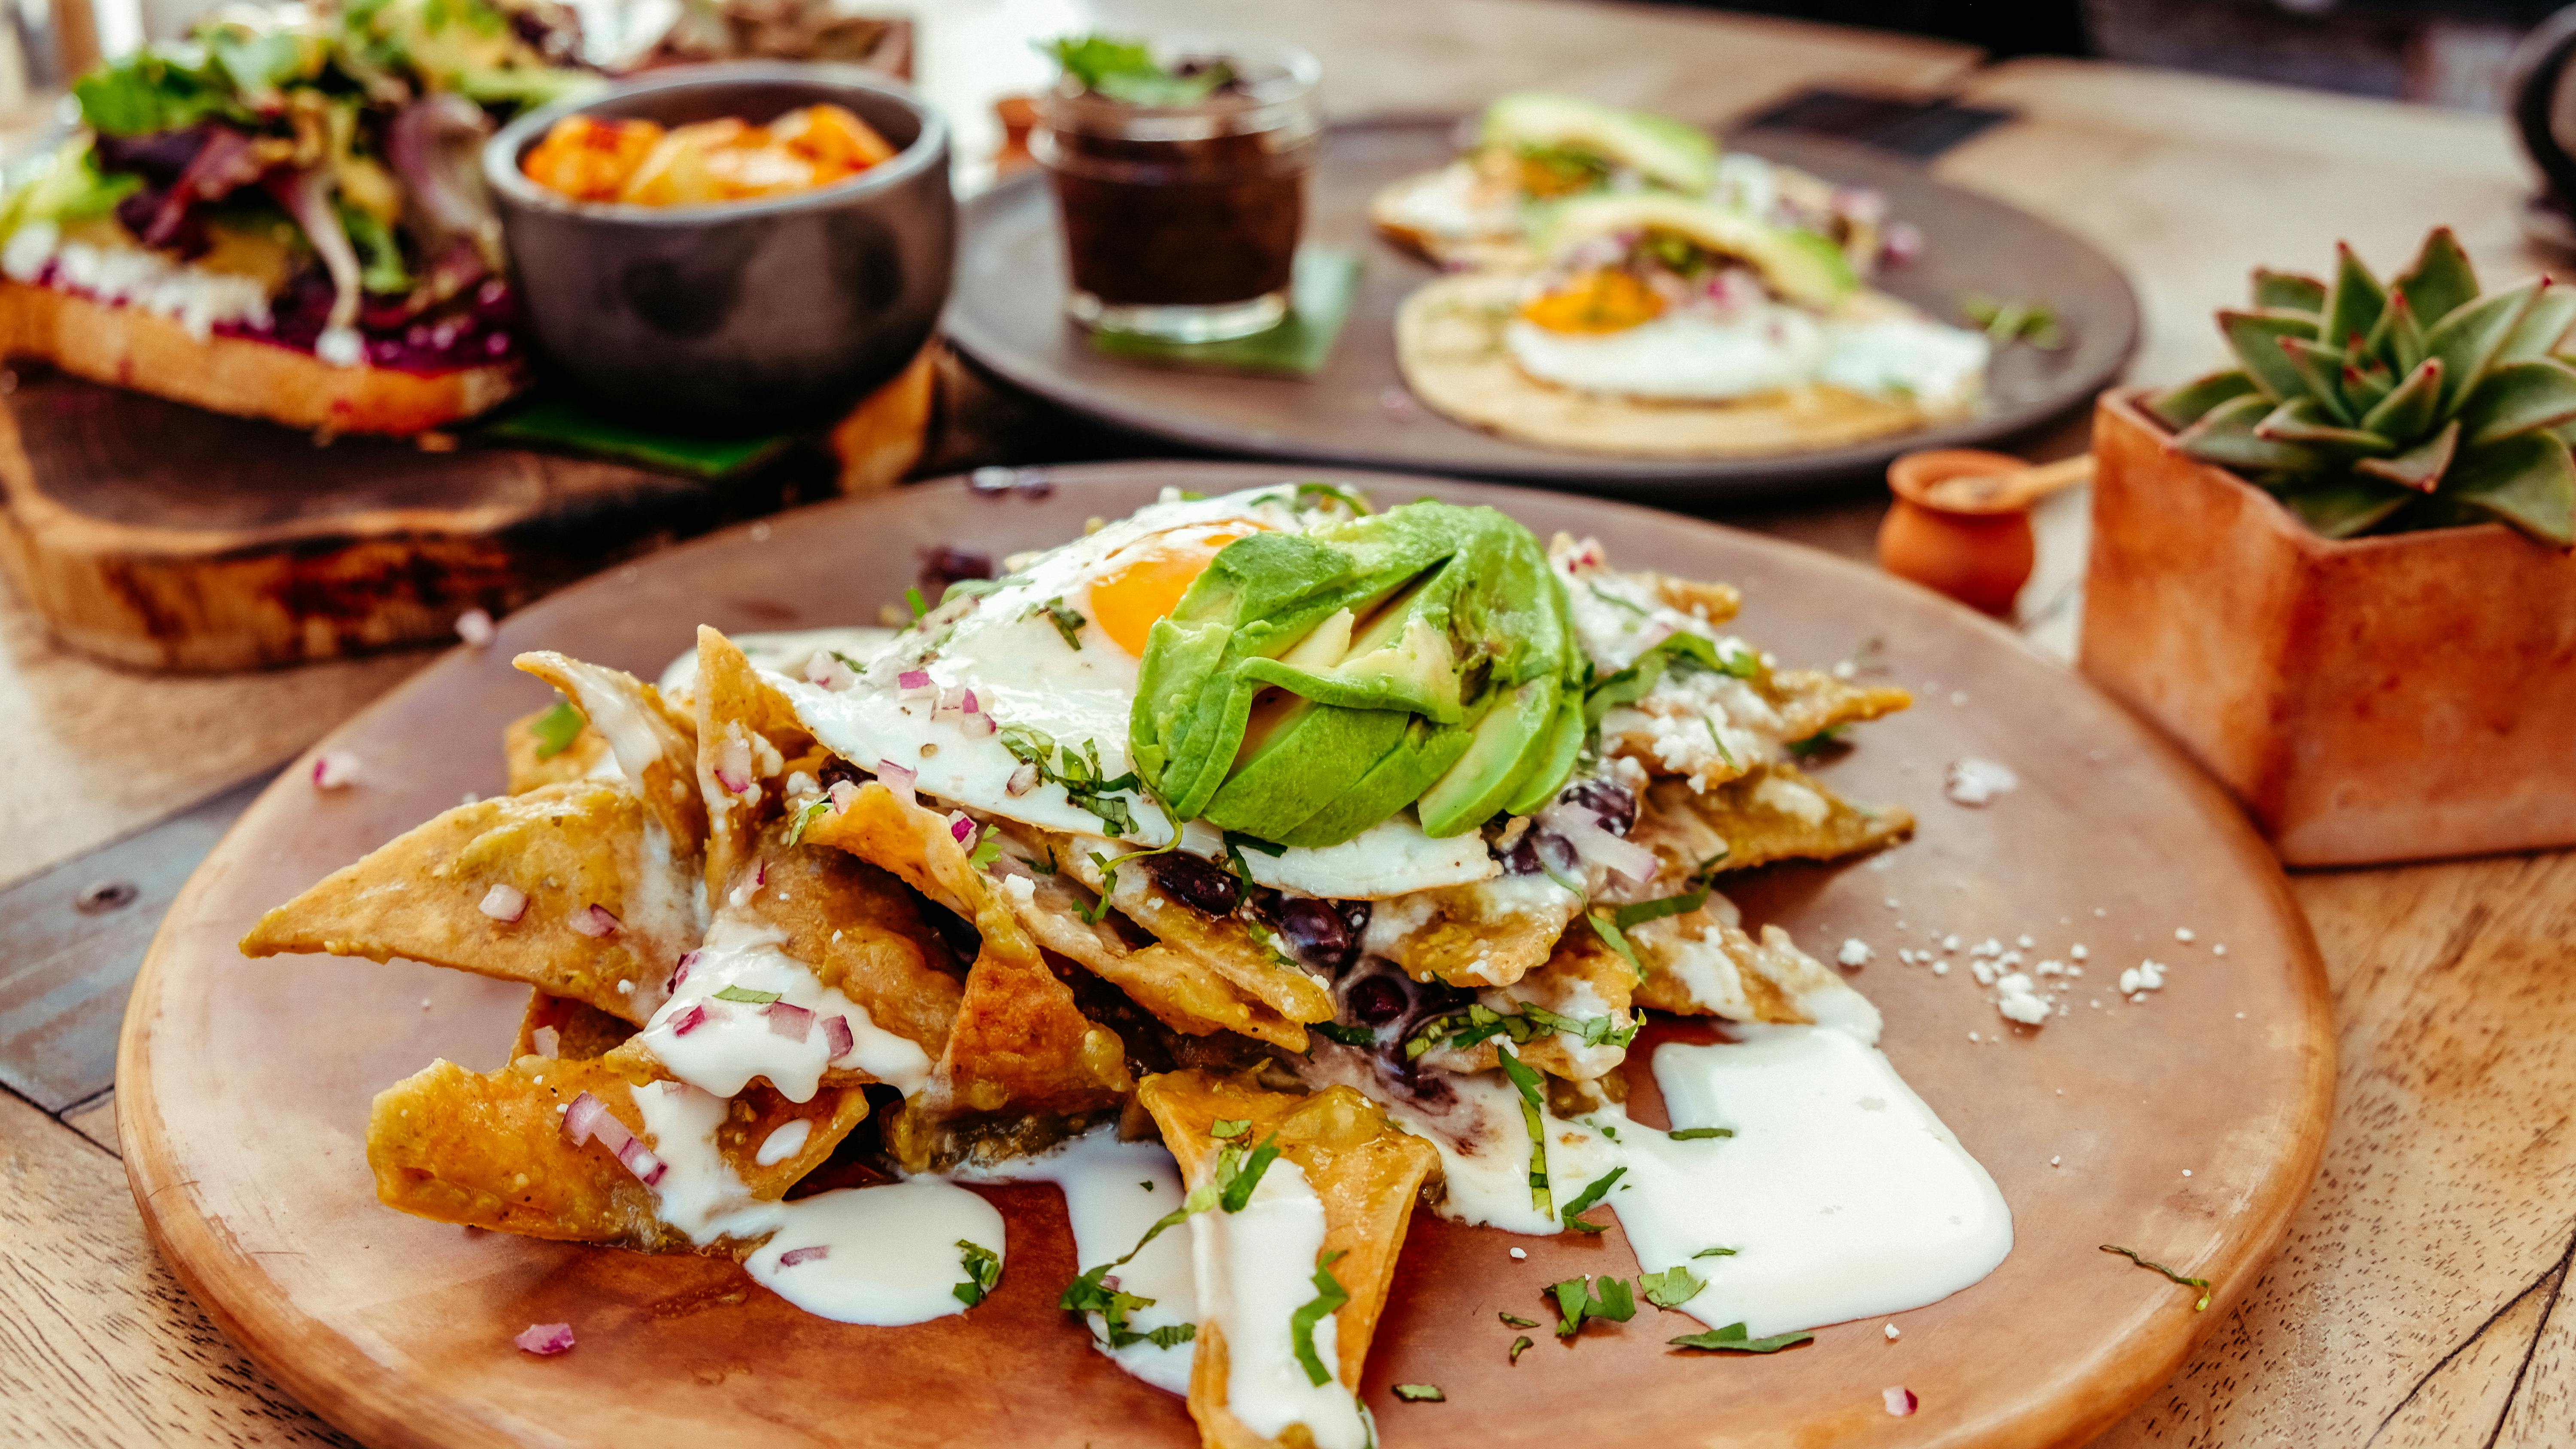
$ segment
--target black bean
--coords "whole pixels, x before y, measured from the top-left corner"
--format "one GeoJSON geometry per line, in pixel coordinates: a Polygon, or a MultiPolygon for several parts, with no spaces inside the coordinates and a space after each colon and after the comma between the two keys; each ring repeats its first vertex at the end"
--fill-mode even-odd
{"type": "Polygon", "coordinates": [[[1201,912],[1214,917],[1230,916],[1241,902],[1241,884],[1223,865],[1182,851],[1168,851],[1145,859],[1155,879],[1164,891],[1201,912]]]}
{"type": "Polygon", "coordinates": [[[1408,993],[1397,979],[1383,974],[1363,978],[1353,985],[1348,994],[1348,1012],[1359,1024],[1381,1026],[1402,1016],[1409,1006],[1408,993]]]}
{"type": "Polygon", "coordinates": [[[1357,948],[1358,936],[1351,923],[1335,902],[1317,898],[1282,896],[1273,906],[1280,931],[1294,952],[1309,966],[1338,975],[1350,965],[1357,948]]]}
{"type": "Polygon", "coordinates": [[[1552,832],[1533,827],[1524,832],[1522,839],[1501,858],[1506,875],[1521,876],[1540,874],[1552,865],[1559,874],[1578,877],[1581,873],[1579,859],[1570,842],[1552,832]]]}
{"type": "Polygon", "coordinates": [[[1638,803],[1634,794],[1624,787],[1611,781],[1596,778],[1575,783],[1560,794],[1559,800],[1576,805],[1594,814],[1603,827],[1615,835],[1625,835],[1632,829],[1638,814],[1638,803]]]}
{"type": "Polygon", "coordinates": [[[864,782],[868,777],[846,761],[835,756],[826,760],[817,773],[822,789],[828,791],[834,784],[846,782],[856,785],[864,782]]]}

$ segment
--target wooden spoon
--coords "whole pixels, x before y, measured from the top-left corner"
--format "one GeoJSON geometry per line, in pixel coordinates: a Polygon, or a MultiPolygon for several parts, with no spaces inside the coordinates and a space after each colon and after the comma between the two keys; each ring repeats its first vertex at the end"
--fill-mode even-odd
{"type": "Polygon", "coordinates": [[[2074,484],[2092,479],[2095,460],[2088,452],[2051,463],[2007,472],[1958,476],[1943,479],[1924,489],[1924,501],[1932,507],[1979,513],[2025,510],[2039,499],[2074,484]]]}

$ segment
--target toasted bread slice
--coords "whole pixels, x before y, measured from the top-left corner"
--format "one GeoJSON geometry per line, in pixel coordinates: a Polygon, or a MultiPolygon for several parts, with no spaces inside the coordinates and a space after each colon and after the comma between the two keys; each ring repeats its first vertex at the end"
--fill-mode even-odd
{"type": "Polygon", "coordinates": [[[528,379],[526,364],[516,356],[486,365],[432,373],[326,363],[308,352],[255,339],[217,335],[200,340],[174,319],[37,285],[0,280],[0,354],[45,360],[74,375],[226,413],[268,419],[296,428],[399,435],[419,433],[479,414],[522,390],[528,379]]]}

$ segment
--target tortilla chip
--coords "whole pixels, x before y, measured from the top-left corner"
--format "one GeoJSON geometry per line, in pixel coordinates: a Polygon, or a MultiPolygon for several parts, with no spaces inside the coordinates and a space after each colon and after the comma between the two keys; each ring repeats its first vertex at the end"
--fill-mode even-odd
{"type": "Polygon", "coordinates": [[[914,1171],[970,1150],[1026,1150],[1062,1135],[1086,1118],[1114,1107],[1134,1088],[1119,1034],[1086,1018],[994,882],[977,870],[944,816],[898,797],[879,781],[868,781],[839,811],[827,812],[805,828],[805,840],[852,851],[971,920],[981,937],[981,949],[968,974],[955,1021],[928,1088],[911,1102],[889,1135],[899,1158],[914,1171]],[[1007,1111],[1018,1120],[1001,1124],[988,1120],[1007,1111]]]}
{"type": "Polygon", "coordinates": [[[1693,792],[1685,781],[1664,778],[1649,785],[1631,839],[1654,850],[1665,860],[1667,873],[1686,877],[1714,858],[1722,872],[1743,869],[1783,859],[1832,860],[1891,844],[1911,834],[1915,822],[1909,811],[1892,806],[1873,811],[1848,804],[1810,776],[1785,762],[1762,765],[1705,793],[1693,792]]]}
{"type": "Polygon", "coordinates": [[[729,886],[748,857],[752,839],[764,822],[780,817],[787,805],[783,781],[799,772],[818,779],[823,763],[831,758],[804,728],[787,698],[761,677],[740,648],[713,627],[701,626],[698,632],[698,662],[692,696],[696,719],[697,751],[693,771],[710,820],[706,867],[710,892],[729,886]],[[739,792],[729,789],[721,776],[730,774],[745,787],[739,792]]]}
{"type": "MultiPolygon", "coordinates": [[[[1557,386],[1531,377],[1514,363],[1502,340],[1527,280],[1525,274],[1498,271],[1462,273],[1433,280],[1404,300],[1395,323],[1402,380],[1423,403],[1463,423],[1541,446],[1619,456],[1713,458],[1821,451],[1928,426],[1961,413],[1933,411],[1911,401],[1883,400],[1817,383],[1720,403],[1656,402],[1557,386]]],[[[1904,304],[1878,293],[1864,293],[1844,305],[1855,311],[1912,313],[1904,304]]]]}
{"type": "Polygon", "coordinates": [[[1455,987],[1507,986],[1547,961],[1555,943],[1583,908],[1581,900],[1564,890],[1551,890],[1534,900],[1516,881],[1506,878],[1412,893],[1377,903],[1369,934],[1371,949],[1395,962],[1417,981],[1437,979],[1455,987]]]}
{"type": "Polygon", "coordinates": [[[660,1003],[677,958],[698,944],[694,877],[648,840],[643,806],[624,784],[590,781],[544,786],[527,793],[455,807],[331,875],[290,902],[267,913],[239,944],[245,956],[322,952],[386,961],[396,956],[525,983],[640,1026],[660,1003]],[[499,921],[479,908],[494,885],[511,885],[528,897],[516,921],[499,921]],[[571,921],[595,905],[616,919],[617,929],[597,938],[574,931],[571,921]]]}
{"type": "Polygon", "coordinates": [[[654,688],[620,671],[572,659],[554,651],[534,651],[515,656],[514,666],[556,686],[584,713],[587,729],[601,733],[625,776],[662,832],[675,858],[696,865],[708,831],[705,809],[694,787],[696,747],[691,724],[663,706],[654,688]]]}
{"type": "Polygon", "coordinates": [[[1167,1028],[1196,1037],[1228,1030],[1300,1052],[1308,1045],[1305,1027],[1236,985],[1208,963],[1162,943],[1132,946],[1110,918],[1086,921],[1083,914],[1094,907],[1059,873],[1037,874],[1007,852],[995,865],[1003,894],[1022,924],[1043,948],[1070,959],[1115,986],[1167,1028]]]}
{"type": "Polygon", "coordinates": [[[504,751],[509,793],[518,794],[546,785],[595,777],[616,767],[605,737],[585,722],[567,746],[551,756],[541,756],[542,745],[533,726],[551,710],[551,706],[513,720],[504,728],[504,751]]]}
{"type": "Polygon", "coordinates": [[[945,1047],[961,1001],[963,972],[946,943],[924,919],[917,899],[890,873],[840,850],[784,845],[782,830],[774,826],[752,845],[760,852],[746,867],[764,882],[737,906],[729,893],[722,908],[784,933],[781,952],[812,967],[819,982],[852,998],[877,1026],[918,1043],[935,1059],[945,1047]]]}
{"type": "Polygon", "coordinates": [[[637,1027],[582,1003],[550,995],[541,989],[533,991],[509,1057],[514,1061],[531,1056],[572,1061],[596,1060],[632,1038],[637,1027]]]}
{"type": "MultiPolygon", "coordinates": [[[[1327,1227],[1322,1253],[1339,1255],[1330,1269],[1351,1297],[1335,1314],[1338,1377],[1356,1392],[1421,1184],[1440,1161],[1433,1146],[1394,1127],[1382,1109],[1348,1086],[1302,1096],[1267,1091],[1242,1080],[1187,1070],[1146,1079],[1137,1098],[1151,1113],[1191,1185],[1207,1180],[1222,1145],[1209,1131],[1222,1118],[1250,1123],[1238,1142],[1255,1145],[1276,1135],[1280,1156],[1297,1164],[1323,1203],[1327,1227]]],[[[1257,1449],[1277,1443],[1254,1433],[1226,1409],[1228,1369],[1224,1338],[1214,1323],[1202,1323],[1197,1339],[1188,1401],[1206,1444],[1226,1449],[1257,1449]]]]}
{"type": "Polygon", "coordinates": [[[1879,1019],[1877,1009],[1837,974],[1798,949],[1787,933],[1776,925],[1764,926],[1758,942],[1730,919],[1732,907],[1719,898],[1701,909],[1639,926],[1627,935],[1648,970],[1633,992],[1635,1004],[1680,1015],[1716,1015],[1729,1020],[1783,1024],[1832,1023],[1863,1028],[1874,1039],[1879,1019]]]}
{"type": "Polygon", "coordinates": [[[1632,576],[1648,581],[1655,597],[1666,606],[1694,616],[1711,625],[1721,625],[1733,619],[1740,609],[1742,593],[1731,585],[1686,580],[1650,571],[1632,571],[1632,576]]]}
{"type": "Polygon", "coordinates": [[[1765,692],[1783,720],[1781,738],[1786,741],[1804,741],[1829,728],[1873,719],[1911,707],[1911,693],[1901,687],[1854,684],[1817,670],[1786,670],[1770,673],[1765,692]]]}
{"type": "MultiPolygon", "coordinates": [[[[443,1060],[378,1094],[371,1114],[367,1147],[381,1202],[416,1216],[547,1239],[618,1244],[646,1251],[706,1251],[660,1221],[656,1196],[597,1139],[576,1146],[565,1133],[561,1109],[587,1091],[649,1146],[655,1146],[632,1094],[647,1079],[613,1062],[523,1058],[496,1072],[480,1075],[443,1060]]],[[[774,1201],[827,1157],[867,1114],[861,1090],[825,1091],[801,1106],[757,1086],[734,1101],[717,1135],[718,1151],[755,1198],[774,1201]],[[765,1168],[757,1161],[758,1149],[776,1129],[797,1118],[813,1125],[800,1151],[765,1168]]]]}

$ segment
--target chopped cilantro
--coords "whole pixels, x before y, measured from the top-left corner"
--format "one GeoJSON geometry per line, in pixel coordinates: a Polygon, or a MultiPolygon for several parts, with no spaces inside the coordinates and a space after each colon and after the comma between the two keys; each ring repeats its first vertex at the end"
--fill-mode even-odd
{"type": "Polygon", "coordinates": [[[1291,1328],[1295,1354],[1310,1383],[1321,1387],[1333,1377],[1323,1364],[1314,1347],[1314,1331],[1322,1319],[1348,1303],[1351,1297],[1330,1271],[1332,1264],[1345,1255],[1340,1250],[1326,1255],[1319,1263],[1312,1280],[1319,1295],[1291,1314],[1291,1328]]]}
{"type": "Polygon", "coordinates": [[[1562,1211],[1561,1220],[1565,1228],[1588,1233],[1600,1233],[1606,1231],[1606,1226],[1578,1220],[1578,1215],[1600,1203],[1610,1189],[1627,1170],[1623,1165],[1588,1184],[1562,1211]]]}
{"type": "Polygon", "coordinates": [[[1700,1250],[1692,1255],[1694,1259],[1737,1255],[1738,1250],[1724,1247],[1711,1247],[1700,1250]]]}
{"type": "Polygon", "coordinates": [[[1603,942],[1627,961],[1639,981],[1645,980],[1646,972],[1641,959],[1612,915],[1599,908],[1588,912],[1587,919],[1603,942]]]}
{"type": "Polygon", "coordinates": [[[1586,1047],[1608,1044],[1625,1048],[1639,1029],[1633,1016],[1568,1017],[1528,1002],[1512,1013],[1500,1013],[1478,1002],[1433,1018],[1417,1028],[1404,1044],[1407,1060],[1416,1059],[1439,1045],[1461,1050],[1500,1035],[1520,1045],[1551,1031],[1575,1038],[1586,1047]]]}
{"type": "Polygon", "coordinates": [[[1675,1309],[1701,1292],[1707,1284],[1684,1267],[1676,1266],[1659,1273],[1643,1274],[1637,1279],[1639,1290],[1647,1300],[1659,1308],[1675,1309]]]}
{"type": "Polygon", "coordinates": [[[1515,1365],[1520,1355],[1535,1344],[1526,1334],[1515,1338],[1508,1352],[1508,1362],[1515,1365]]]}
{"type": "Polygon", "coordinates": [[[1710,1331],[1667,1340],[1673,1346],[1689,1349],[1760,1354],[1768,1354],[1814,1340],[1811,1332],[1790,1333],[1761,1338],[1747,1338],[1745,1324],[1738,1322],[1710,1331]]]}
{"type": "Polygon", "coordinates": [[[1429,1384],[1396,1384],[1391,1390],[1398,1399],[1409,1402],[1445,1402],[1445,1394],[1438,1386],[1429,1384]]]}
{"type": "Polygon", "coordinates": [[[1525,1318],[1506,1311],[1500,1311],[1497,1316],[1504,1325],[1522,1328],[1539,1326],[1537,1321],[1525,1318]]]}
{"type": "Polygon", "coordinates": [[[1613,923],[1623,932],[1655,920],[1687,913],[1701,908],[1709,897],[1709,887],[1702,885],[1693,890],[1674,895],[1618,907],[1612,914],[1613,923]]]}
{"type": "Polygon", "coordinates": [[[1142,790],[1141,782],[1133,770],[1113,778],[1104,778],[1096,741],[1086,740],[1080,752],[1069,746],[1061,747],[1047,734],[1024,726],[1008,726],[999,730],[998,741],[1020,762],[1037,767],[1042,781],[1062,786],[1070,803],[1098,817],[1106,834],[1121,838],[1135,834],[1138,828],[1126,801],[1117,797],[1121,792],[1142,790]]]}
{"type": "Polygon", "coordinates": [[[1810,758],[1842,742],[1839,726],[1830,726],[1802,740],[1788,742],[1785,747],[1790,754],[1801,759],[1810,758]]]}
{"type": "Polygon", "coordinates": [[[955,1297],[970,1308],[980,1304],[997,1283],[1002,1271],[1002,1260],[993,1250],[961,1238],[955,1245],[961,1250],[961,1265],[967,1280],[956,1284],[952,1290],[955,1297]]]}
{"type": "Polygon", "coordinates": [[[1217,1119],[1210,1127],[1210,1136],[1219,1139],[1230,1139],[1242,1136],[1249,1130],[1250,1122],[1246,1120],[1217,1119]]]}
{"type": "Polygon", "coordinates": [[[1046,601],[1039,606],[1071,649],[1079,651],[1082,647],[1078,631],[1089,621],[1083,615],[1066,605],[1060,595],[1046,601]]]}
{"type": "Polygon", "coordinates": [[[1673,1130],[1666,1135],[1673,1140],[1696,1140],[1730,1138],[1734,1135],[1732,1129],[1717,1127],[1694,1127],[1673,1130]]]}
{"type": "MultiPolygon", "coordinates": [[[[1269,1166],[1280,1155],[1275,1132],[1242,1159],[1238,1170],[1222,1186],[1219,1205],[1229,1214],[1241,1212],[1269,1166]]],[[[1219,1169],[1222,1173],[1225,1164],[1221,1159],[1219,1169]]]]}
{"type": "Polygon", "coordinates": [[[1002,845],[998,832],[986,826],[981,830],[976,843],[969,854],[969,864],[978,871],[985,870],[998,860],[1002,852],[1002,845]]]}
{"type": "Polygon", "coordinates": [[[1170,1349],[1194,1339],[1196,1327],[1195,1323],[1181,1323],[1154,1328],[1143,1336],[1159,1348],[1170,1349]]]}
{"type": "Polygon", "coordinates": [[[1531,1145],[1531,1158],[1528,1176],[1534,1208],[1542,1214],[1552,1214],[1553,1206],[1547,1165],[1541,1079],[1538,1072],[1521,1061],[1508,1045],[1497,1042],[1497,1052],[1501,1067],[1522,1098],[1524,1123],[1531,1145]]]}
{"type": "Polygon", "coordinates": [[[2127,1256],[2140,1267],[2158,1272],[2177,1285],[2195,1287],[2202,1291],[2195,1305],[2195,1311],[2205,1311],[2211,1300],[2209,1279],[2185,1276],[2162,1264],[2146,1259],[2132,1249],[2106,1244],[2100,1246],[2100,1251],[2127,1256]]]}
{"type": "Polygon", "coordinates": [[[1376,1034],[1373,1029],[1363,1026],[1330,1022],[1308,1023],[1308,1030],[1345,1045],[1360,1047],[1374,1045],[1376,1034]]]}
{"type": "Polygon", "coordinates": [[[2064,347],[2064,334],[2053,308],[2045,303],[2009,303],[1981,294],[1971,294],[1961,301],[1961,313],[1985,330],[1990,341],[2001,347],[2025,339],[2041,350],[2052,351],[2064,347]]]}
{"type": "Polygon", "coordinates": [[[749,1004],[771,1004],[781,999],[781,993],[755,990],[738,986],[729,985],[714,994],[714,999],[749,1004]]]}
{"type": "Polygon", "coordinates": [[[1558,1336],[1570,1340],[1590,1318],[1624,1323],[1634,1316],[1635,1308],[1633,1295],[1627,1280],[1603,1275],[1599,1278],[1576,1277],[1551,1285],[1545,1291],[1553,1297],[1559,1311],[1558,1336]]]}
{"type": "Polygon", "coordinates": [[[1730,769],[1737,768],[1737,762],[1724,741],[1713,719],[1703,714],[1702,722],[1722,762],[1730,769]]]}
{"type": "Polygon", "coordinates": [[[1735,640],[1717,642],[1703,635],[1685,631],[1672,634],[1644,651],[1627,667],[1596,680],[1586,688],[1586,718],[1596,724],[1610,709],[1632,703],[1647,694],[1670,669],[1703,669],[1747,680],[1759,680],[1765,672],[1759,655],[1735,640]]]}
{"type": "Polygon", "coordinates": [[[1596,601],[1614,606],[1640,619],[1651,618],[1651,613],[1646,607],[1602,587],[1596,582],[1590,585],[1591,595],[1596,601]]]}
{"type": "MultiPolygon", "coordinates": [[[[1125,1255],[1082,1272],[1060,1295],[1059,1308],[1064,1312],[1101,1314],[1108,1348],[1115,1349],[1150,1340],[1166,1348],[1187,1339],[1188,1333],[1172,1336],[1170,1330],[1139,1332],[1128,1327],[1127,1315],[1157,1301],[1109,1287],[1106,1276],[1128,1263],[1161,1233],[1224,1202],[1228,1211],[1238,1211],[1276,1152],[1274,1135],[1247,1159],[1239,1142],[1224,1145],[1209,1179],[1189,1191],[1182,1206],[1156,1220],[1125,1255]],[[1237,1183],[1243,1184],[1240,1199],[1232,1192],[1237,1183]]],[[[1139,1183],[1150,1192],[1151,1182],[1139,1183]]]]}
{"type": "Polygon", "coordinates": [[[789,846],[797,845],[805,831],[814,821],[831,808],[832,803],[828,796],[815,798],[798,809],[793,817],[786,841],[789,846]]]}
{"type": "Polygon", "coordinates": [[[905,589],[904,598],[913,619],[917,621],[926,616],[930,608],[921,590],[916,586],[910,586],[905,589]]]}
{"type": "Polygon", "coordinates": [[[556,703],[531,723],[531,733],[537,742],[536,757],[540,760],[550,759],[571,747],[587,723],[584,715],[568,701],[559,697],[556,703]]]}

